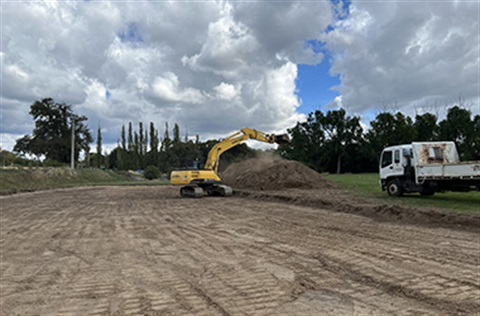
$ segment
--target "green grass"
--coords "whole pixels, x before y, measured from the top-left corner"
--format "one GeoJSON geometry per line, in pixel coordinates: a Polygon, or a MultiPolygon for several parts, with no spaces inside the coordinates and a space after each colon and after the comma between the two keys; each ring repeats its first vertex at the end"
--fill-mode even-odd
{"type": "Polygon", "coordinates": [[[406,194],[400,198],[389,197],[386,192],[381,190],[378,174],[345,174],[343,175],[327,175],[328,179],[337,184],[342,188],[356,195],[376,200],[379,202],[404,206],[423,207],[446,209],[467,213],[480,214],[480,192],[476,191],[468,192],[455,192],[437,193],[433,196],[429,197],[424,197],[417,193],[411,194],[406,194]]]}
{"type": "Polygon", "coordinates": [[[25,192],[50,189],[84,186],[115,185],[161,185],[166,183],[160,180],[150,181],[143,181],[133,180],[130,174],[124,173],[117,173],[109,170],[89,169],[82,169],[72,170],[68,168],[43,168],[33,169],[25,168],[23,169],[0,169],[0,194],[8,194],[20,192],[25,192]]]}

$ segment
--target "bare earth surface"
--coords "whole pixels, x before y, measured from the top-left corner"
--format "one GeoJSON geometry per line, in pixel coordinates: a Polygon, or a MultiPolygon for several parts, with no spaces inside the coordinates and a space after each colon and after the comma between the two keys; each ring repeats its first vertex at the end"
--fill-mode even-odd
{"type": "MultiPolygon", "coordinates": [[[[309,315],[477,315],[480,311],[480,236],[474,228],[464,229],[452,221],[452,225],[419,225],[411,221],[379,220],[373,216],[356,216],[370,206],[353,206],[340,200],[336,205],[334,192],[324,204],[311,199],[297,204],[302,194],[315,195],[315,191],[286,193],[269,200],[267,191],[257,196],[249,192],[229,198],[180,199],[177,187],[135,187],[84,188],[31,193],[0,197],[0,260],[0,315],[309,315]]],[[[383,213],[380,207],[379,214],[398,214],[393,209],[383,213]]]]}

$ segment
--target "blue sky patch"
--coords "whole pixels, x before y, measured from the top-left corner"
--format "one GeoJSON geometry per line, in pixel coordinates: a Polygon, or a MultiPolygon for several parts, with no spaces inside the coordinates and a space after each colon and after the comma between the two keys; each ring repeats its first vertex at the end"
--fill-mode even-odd
{"type": "MultiPolygon", "coordinates": [[[[317,54],[323,53],[324,57],[323,61],[318,65],[298,65],[298,75],[296,83],[297,90],[297,94],[303,102],[298,111],[306,114],[318,110],[328,110],[324,107],[335,100],[334,98],[341,95],[336,91],[332,90],[332,88],[341,84],[340,76],[330,76],[332,57],[329,51],[325,48],[325,44],[317,40],[310,40],[305,42],[305,46],[317,54]]],[[[335,10],[335,16],[337,21],[346,19],[350,14],[350,10],[351,0],[330,0],[335,10]]],[[[331,23],[324,32],[329,33],[335,29],[335,25],[331,23]]]]}
{"type": "Polygon", "coordinates": [[[350,14],[350,10],[351,0],[330,0],[333,5],[334,5],[335,13],[337,19],[342,20],[346,19],[350,14]]]}
{"type": "Polygon", "coordinates": [[[298,74],[296,84],[297,94],[302,101],[302,105],[298,108],[299,112],[307,114],[317,110],[323,110],[325,106],[333,101],[336,97],[340,95],[337,91],[332,90],[332,87],[340,85],[340,76],[330,76],[331,61],[332,57],[321,42],[315,40],[305,43],[316,53],[324,53],[324,60],[318,65],[313,66],[309,65],[298,65],[298,74]]]}
{"type": "Polygon", "coordinates": [[[307,114],[317,110],[323,110],[325,106],[334,101],[335,97],[341,95],[336,91],[332,90],[332,87],[340,85],[340,80],[338,76],[334,77],[330,76],[328,72],[331,64],[324,60],[321,64],[316,66],[302,65],[298,65],[298,76],[296,84],[297,90],[297,94],[302,101],[302,105],[298,108],[299,112],[307,114]]]}
{"type": "Polygon", "coordinates": [[[132,43],[143,43],[144,41],[143,37],[142,36],[139,31],[138,27],[136,23],[129,23],[126,28],[117,34],[123,44],[127,42],[132,43]]]}
{"type": "Polygon", "coordinates": [[[110,100],[111,96],[111,92],[108,90],[106,90],[105,94],[105,98],[108,100],[110,100]]]}

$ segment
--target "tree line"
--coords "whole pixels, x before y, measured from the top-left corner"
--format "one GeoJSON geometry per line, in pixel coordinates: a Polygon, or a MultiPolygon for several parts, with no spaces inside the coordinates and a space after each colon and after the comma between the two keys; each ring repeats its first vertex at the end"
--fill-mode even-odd
{"type": "MultiPolygon", "coordinates": [[[[148,131],[142,122],[138,123],[138,128],[134,128],[133,123],[129,122],[127,127],[122,126],[120,137],[116,147],[107,155],[101,157],[105,168],[121,170],[143,170],[150,166],[155,166],[163,173],[169,173],[171,170],[181,168],[190,168],[196,164],[201,167],[213,146],[218,143],[218,140],[209,140],[204,142],[200,141],[199,136],[195,135],[195,140],[190,139],[186,133],[182,139],[179,126],[175,123],[170,134],[168,123],[165,123],[165,127],[163,137],[159,137],[159,131],[155,126],[154,122],[150,122],[148,131]]],[[[243,144],[222,155],[222,160],[226,166],[231,162],[238,161],[254,156],[254,150],[243,144]]]]}
{"type": "MultiPolygon", "coordinates": [[[[462,160],[480,160],[480,115],[473,117],[470,111],[462,107],[454,106],[449,109],[446,117],[439,121],[437,116],[431,113],[416,115],[413,119],[401,113],[381,112],[370,123],[370,129],[363,130],[360,117],[347,115],[345,109],[311,112],[305,122],[299,122],[288,130],[292,141],[288,144],[279,146],[276,150],[283,158],[299,161],[320,172],[340,173],[345,172],[374,172],[378,170],[378,156],[384,147],[418,141],[455,141],[462,160]]],[[[148,126],[141,122],[135,125],[131,122],[122,126],[117,145],[110,153],[102,154],[102,136],[100,126],[97,131],[97,153],[90,154],[90,145],[94,140],[86,124],[87,117],[75,115],[69,105],[56,103],[50,97],[33,103],[30,112],[36,122],[32,135],[27,135],[17,140],[14,150],[15,154],[24,154],[43,155],[47,161],[70,164],[71,140],[72,130],[75,134],[75,158],[77,162],[79,152],[83,150],[85,154],[84,166],[123,170],[142,170],[150,166],[154,166],[167,175],[173,169],[191,167],[205,162],[208,152],[219,140],[200,141],[198,134],[193,140],[186,135],[182,138],[179,126],[175,123],[171,131],[167,122],[161,136],[153,121],[148,126]]],[[[221,168],[225,168],[230,162],[243,160],[254,156],[256,151],[243,144],[225,153],[221,158],[221,168]]]]}
{"type": "MultiPolygon", "coordinates": [[[[26,135],[16,141],[13,152],[23,157],[31,155],[44,158],[43,165],[56,166],[71,164],[72,136],[72,131],[75,135],[74,140],[74,158],[76,163],[79,159],[79,154],[83,150],[85,158],[80,162],[80,166],[122,170],[143,170],[150,166],[155,166],[163,173],[168,173],[173,169],[191,167],[195,162],[201,166],[211,149],[219,140],[210,140],[202,142],[197,134],[194,140],[190,139],[186,133],[182,140],[179,126],[175,123],[171,132],[167,122],[162,137],[159,136],[159,131],[153,122],[149,123],[148,127],[141,122],[136,126],[131,122],[122,126],[117,145],[110,153],[103,154],[103,139],[100,126],[97,130],[96,145],[96,153],[90,153],[93,137],[91,132],[86,125],[87,117],[74,114],[69,104],[55,102],[51,97],[34,102],[31,106],[30,112],[35,122],[35,127],[31,135],[26,135]]],[[[243,144],[222,155],[222,161],[225,166],[234,161],[238,161],[254,156],[254,150],[243,144]]],[[[3,162],[8,161],[25,165],[34,163],[39,164],[39,160],[35,161],[21,159],[16,159],[7,153],[2,152],[3,162]]]]}
{"type": "Polygon", "coordinates": [[[281,146],[279,150],[282,156],[288,159],[297,160],[320,172],[338,173],[343,172],[373,172],[378,170],[378,161],[379,155],[384,147],[402,144],[406,144],[416,141],[455,141],[461,160],[480,160],[480,114],[473,117],[470,111],[458,106],[454,106],[449,109],[445,119],[439,121],[437,116],[431,113],[416,115],[414,119],[401,113],[380,112],[371,122],[369,130],[364,130],[360,123],[360,117],[347,115],[344,109],[330,111],[326,113],[319,111],[310,113],[306,122],[298,122],[295,127],[288,130],[293,140],[289,145],[281,146]]]}

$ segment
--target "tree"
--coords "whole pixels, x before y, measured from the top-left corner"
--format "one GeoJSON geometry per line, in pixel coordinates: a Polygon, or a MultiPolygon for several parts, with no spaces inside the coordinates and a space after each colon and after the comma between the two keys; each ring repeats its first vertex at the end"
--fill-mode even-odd
{"type": "Polygon", "coordinates": [[[148,160],[150,165],[157,165],[158,161],[158,145],[159,147],[158,131],[156,130],[153,122],[150,122],[150,147],[149,158],[148,160]]]}
{"type": "Polygon", "coordinates": [[[285,145],[279,146],[279,151],[282,156],[289,159],[298,160],[318,171],[327,171],[340,173],[344,167],[351,163],[352,157],[356,156],[355,152],[360,147],[359,145],[362,140],[362,129],[360,123],[360,119],[356,117],[347,116],[344,108],[339,110],[329,111],[325,114],[321,111],[317,111],[310,113],[306,122],[299,123],[293,128],[288,130],[291,135],[291,142],[285,145]]]}
{"type": "Polygon", "coordinates": [[[117,147],[110,153],[108,157],[109,163],[109,168],[123,170],[127,169],[126,168],[125,164],[126,152],[121,146],[118,141],[117,143],[117,147]]]}
{"type": "MultiPolygon", "coordinates": [[[[122,125],[121,133],[121,137],[120,144],[117,144],[117,149],[115,152],[115,156],[116,156],[115,160],[116,162],[115,167],[121,170],[125,170],[128,169],[128,157],[129,153],[127,151],[127,146],[125,129],[125,125],[122,125]]],[[[111,165],[110,162],[109,165],[111,165]]],[[[113,155],[108,155],[111,156],[113,155]]]]}
{"type": "Polygon", "coordinates": [[[298,122],[295,127],[287,130],[291,136],[291,141],[290,143],[279,146],[278,150],[281,156],[290,159],[299,161],[318,171],[323,171],[325,163],[325,158],[322,152],[325,140],[325,134],[316,118],[316,116],[313,112],[309,114],[306,122],[298,122]]]}
{"type": "Polygon", "coordinates": [[[99,169],[101,167],[102,163],[102,140],[101,129],[102,128],[98,127],[97,134],[97,150],[96,161],[96,165],[99,169]]]}
{"type": "Polygon", "coordinates": [[[170,148],[171,144],[171,140],[169,136],[169,131],[168,122],[166,122],[165,125],[165,130],[164,135],[161,146],[161,151],[165,152],[166,150],[170,148]]]}
{"type": "Polygon", "coordinates": [[[416,115],[415,120],[414,126],[416,135],[415,140],[420,141],[432,141],[436,140],[438,136],[438,131],[437,118],[434,114],[426,113],[422,115],[416,115]]]}
{"type": "Polygon", "coordinates": [[[473,159],[474,154],[471,145],[475,136],[474,133],[474,123],[471,118],[471,113],[469,110],[455,106],[448,110],[447,117],[439,123],[439,140],[450,140],[455,142],[461,158],[465,160],[473,159]]]}
{"type": "MultiPolygon", "coordinates": [[[[143,147],[142,151],[143,153],[143,157],[145,158],[148,152],[148,139],[149,141],[148,131],[146,128],[144,132],[143,147]]],[[[143,160],[145,160],[144,158],[143,160]]]]}
{"type": "Polygon", "coordinates": [[[133,166],[135,170],[140,168],[140,162],[139,164],[140,156],[140,146],[138,133],[135,130],[134,135],[133,154],[133,166]]]}
{"type": "Polygon", "coordinates": [[[378,156],[384,147],[395,145],[412,143],[415,139],[416,134],[412,119],[399,112],[394,115],[388,112],[384,112],[378,114],[374,120],[370,122],[371,127],[366,136],[369,147],[369,155],[376,164],[378,156]]]}
{"type": "Polygon", "coordinates": [[[180,141],[180,131],[179,127],[177,123],[174,124],[173,133],[173,143],[179,143],[180,141]]]}
{"type": "Polygon", "coordinates": [[[121,148],[125,151],[127,150],[126,143],[125,127],[126,126],[122,125],[121,136],[121,148]]]}
{"type": "Polygon", "coordinates": [[[474,118],[473,123],[473,136],[471,140],[471,145],[472,157],[470,157],[474,160],[480,160],[480,115],[476,115],[474,118]]]}
{"type": "Polygon", "coordinates": [[[133,133],[132,122],[129,122],[128,131],[128,146],[127,148],[129,152],[133,151],[134,144],[133,141],[133,133]]]}
{"type": "Polygon", "coordinates": [[[144,138],[143,123],[141,122],[139,122],[139,136],[138,143],[139,141],[138,148],[138,154],[141,156],[145,155],[144,154],[144,138]]]}
{"type": "Polygon", "coordinates": [[[39,156],[44,155],[46,159],[53,160],[63,163],[71,163],[71,146],[72,126],[74,121],[75,147],[75,155],[74,159],[78,160],[80,150],[81,151],[89,152],[89,144],[93,142],[93,139],[89,129],[84,122],[89,119],[85,116],[79,116],[73,113],[71,106],[64,103],[57,103],[51,98],[46,98],[32,103],[29,114],[34,118],[35,126],[32,136],[26,135],[17,140],[14,151],[21,154],[33,154],[39,156]]]}
{"type": "Polygon", "coordinates": [[[356,117],[347,116],[345,109],[340,109],[333,111],[328,111],[326,115],[319,111],[316,111],[315,116],[320,125],[320,128],[326,133],[326,139],[324,148],[325,152],[329,153],[328,156],[332,157],[336,167],[335,168],[337,175],[342,171],[342,160],[346,158],[347,151],[352,149],[354,145],[359,143],[362,139],[363,130],[360,124],[360,118],[356,117]]]}
{"type": "Polygon", "coordinates": [[[149,180],[158,179],[160,175],[160,170],[155,166],[151,165],[147,167],[146,168],[144,172],[144,177],[149,180]]]}

